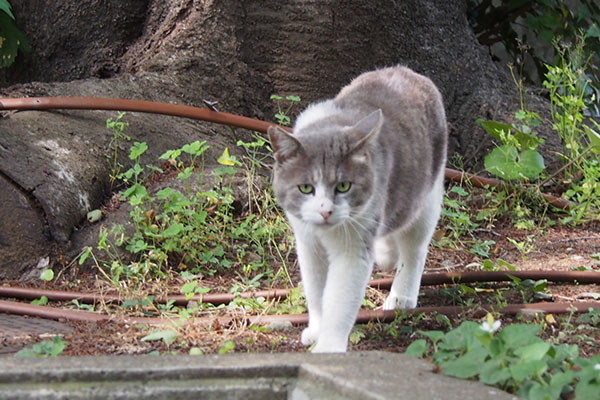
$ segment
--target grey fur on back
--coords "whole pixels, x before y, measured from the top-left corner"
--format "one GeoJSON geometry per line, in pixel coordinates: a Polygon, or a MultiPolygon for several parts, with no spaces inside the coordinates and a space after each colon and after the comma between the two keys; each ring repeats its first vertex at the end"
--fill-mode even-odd
{"type": "MultiPolygon", "coordinates": [[[[346,199],[352,207],[372,207],[375,211],[372,221],[367,221],[373,234],[384,234],[410,224],[422,207],[424,198],[445,165],[447,141],[447,132],[445,114],[441,96],[433,83],[427,78],[404,67],[392,67],[363,74],[344,87],[334,99],[312,105],[298,117],[291,140],[281,132],[270,131],[277,162],[274,169],[274,191],[285,211],[299,217],[301,206],[306,196],[299,192],[298,185],[310,183],[315,185],[319,179],[331,185],[333,198],[336,183],[345,180],[352,182],[352,196],[346,199]],[[377,132],[368,131],[357,125],[364,118],[381,109],[383,123],[377,132]]],[[[377,130],[376,126],[366,123],[369,130],[377,130]]]]}

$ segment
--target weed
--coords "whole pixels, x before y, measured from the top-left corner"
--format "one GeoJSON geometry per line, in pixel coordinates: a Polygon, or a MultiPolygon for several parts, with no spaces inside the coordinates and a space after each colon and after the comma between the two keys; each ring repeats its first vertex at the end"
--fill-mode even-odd
{"type": "Polygon", "coordinates": [[[61,355],[67,344],[60,336],[56,335],[51,341],[43,341],[35,344],[30,347],[25,348],[16,353],[16,357],[53,357],[61,355]]]}
{"type": "Polygon", "coordinates": [[[220,354],[225,354],[236,351],[235,350],[235,342],[232,340],[228,340],[223,343],[218,352],[220,354]]]}
{"type": "Polygon", "coordinates": [[[174,343],[178,336],[177,332],[173,330],[160,330],[156,329],[151,331],[150,333],[142,338],[141,341],[161,341],[165,343],[167,347],[174,343]]]}
{"type": "Polygon", "coordinates": [[[107,129],[111,130],[113,136],[109,145],[112,149],[111,170],[110,177],[111,189],[119,174],[122,167],[118,160],[119,146],[123,140],[130,141],[132,138],[124,134],[124,130],[130,124],[122,119],[125,115],[125,112],[119,112],[116,118],[109,117],[106,122],[107,129]]]}
{"type": "Polygon", "coordinates": [[[285,111],[282,105],[283,97],[278,95],[272,94],[270,99],[275,101],[278,109],[278,112],[274,115],[278,123],[283,126],[289,126],[291,123],[291,119],[289,115],[294,105],[301,101],[300,97],[292,95],[286,96],[285,100],[289,103],[285,111]]]}
{"type": "Polygon", "coordinates": [[[563,393],[575,393],[576,398],[597,398],[600,391],[600,378],[598,374],[600,367],[600,357],[580,359],[577,345],[554,345],[543,340],[538,336],[542,325],[522,324],[512,324],[501,329],[501,323],[488,314],[487,320],[480,324],[470,321],[465,321],[458,327],[446,333],[439,331],[418,332],[426,338],[416,340],[408,346],[406,353],[413,356],[422,357],[428,354],[444,374],[464,379],[477,378],[485,384],[493,385],[527,399],[559,399],[563,393]]]}
{"type": "Polygon", "coordinates": [[[519,180],[518,181],[537,179],[545,167],[543,157],[536,149],[544,140],[539,138],[535,129],[540,126],[541,118],[538,114],[526,109],[522,80],[517,80],[511,66],[510,68],[511,74],[519,90],[521,102],[521,109],[515,113],[516,123],[510,124],[494,121],[477,120],[491,136],[502,143],[485,157],[484,164],[487,171],[507,181],[519,180]]]}
{"type": "Polygon", "coordinates": [[[536,249],[533,243],[534,239],[532,235],[528,235],[524,241],[518,241],[507,236],[507,241],[514,245],[519,252],[523,260],[526,260],[529,253],[536,250],[536,249]]]}

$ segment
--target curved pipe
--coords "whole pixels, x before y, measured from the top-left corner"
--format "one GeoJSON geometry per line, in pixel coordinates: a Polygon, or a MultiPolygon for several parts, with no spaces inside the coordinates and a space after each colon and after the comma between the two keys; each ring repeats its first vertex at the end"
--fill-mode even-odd
{"type": "MultiPolygon", "coordinates": [[[[500,308],[491,305],[420,307],[403,311],[415,316],[424,313],[437,313],[452,317],[468,311],[473,317],[478,318],[485,316],[489,312],[497,312],[504,315],[516,315],[527,311],[560,314],[575,312],[579,313],[600,308],[600,303],[582,302],[572,303],[549,303],[513,304],[500,308]]],[[[29,315],[48,319],[91,322],[95,323],[105,321],[120,321],[132,323],[156,325],[168,323],[173,320],[166,318],[132,317],[122,318],[80,310],[64,309],[0,300],[0,312],[22,315],[29,315]]],[[[295,326],[308,324],[308,314],[274,315],[261,315],[248,318],[248,323],[262,325],[276,323],[289,322],[295,326]]],[[[367,323],[371,321],[386,323],[394,321],[398,315],[397,311],[391,310],[363,310],[359,312],[355,323],[367,323]]],[[[232,318],[218,318],[220,324],[224,326],[231,322],[232,318]]],[[[201,322],[211,323],[214,319],[199,318],[201,322]]]]}
{"type": "MultiPolygon", "coordinates": [[[[0,296],[7,297],[32,300],[46,296],[49,300],[60,301],[69,301],[76,300],[82,303],[93,304],[100,302],[111,303],[120,303],[128,298],[118,295],[111,295],[43,289],[2,286],[0,286],[0,296]]],[[[245,292],[235,295],[229,293],[225,293],[197,295],[188,299],[183,295],[175,295],[164,298],[156,298],[155,302],[163,304],[173,300],[175,305],[183,306],[187,305],[189,301],[195,301],[214,304],[212,305],[226,304],[232,301],[237,297],[246,298],[254,298],[263,297],[267,299],[275,299],[287,297],[289,293],[290,289],[275,289],[253,292],[245,292]]]]}
{"type": "Polygon", "coordinates": [[[141,112],[174,116],[200,120],[238,127],[266,133],[268,127],[275,124],[250,118],[203,108],[141,100],[102,98],[78,97],[35,97],[31,98],[0,98],[0,110],[40,110],[65,109],[104,110],[141,112]]]}
{"type": "Polygon", "coordinates": [[[134,317],[120,318],[109,315],[86,311],[82,310],[66,309],[9,301],[4,300],[0,300],[0,312],[13,314],[34,316],[47,319],[62,320],[90,322],[98,323],[103,321],[120,320],[127,321],[133,323],[142,323],[157,324],[166,322],[166,319],[158,318],[146,318],[134,317]]]}
{"type": "MultiPolygon", "coordinates": [[[[266,133],[269,126],[276,124],[268,122],[223,112],[214,111],[209,109],[190,106],[141,100],[80,97],[33,97],[31,98],[0,98],[0,110],[40,110],[63,109],[106,110],[141,112],[182,117],[228,125],[266,133]]],[[[506,187],[503,182],[495,179],[482,177],[468,173],[446,168],[445,173],[446,179],[458,182],[468,181],[475,186],[480,187],[488,186],[502,188],[506,187]]],[[[572,203],[565,199],[541,192],[542,197],[552,205],[560,209],[568,210],[572,203]]],[[[291,128],[284,128],[291,132],[291,128]]]]}
{"type": "MultiPolygon", "coordinates": [[[[600,272],[586,271],[475,271],[471,272],[435,273],[423,274],[421,286],[441,285],[446,284],[488,282],[512,281],[511,276],[524,280],[529,279],[535,280],[546,279],[551,282],[560,283],[600,284],[600,272]]],[[[108,295],[43,289],[0,286],[0,296],[32,300],[46,296],[49,300],[62,301],[78,300],[79,302],[93,304],[98,302],[115,303],[120,303],[126,298],[119,295],[108,295]]],[[[245,292],[235,295],[228,293],[207,294],[200,296],[194,296],[189,299],[182,295],[177,295],[155,299],[159,304],[174,300],[176,305],[185,306],[190,300],[216,305],[229,303],[237,297],[246,298],[254,298],[263,297],[267,299],[277,299],[287,297],[291,289],[274,289],[265,291],[245,292]]],[[[370,280],[369,286],[379,289],[389,289],[394,279],[392,278],[370,280]]]]}
{"type": "MultiPolygon", "coordinates": [[[[483,177],[468,173],[446,168],[445,174],[445,178],[454,182],[461,183],[466,181],[469,182],[474,186],[482,188],[487,187],[496,187],[500,189],[506,188],[505,183],[496,179],[483,177]]],[[[568,200],[561,197],[557,197],[550,194],[540,192],[541,197],[554,207],[564,210],[569,210],[573,203],[568,200]]]]}
{"type": "MultiPolygon", "coordinates": [[[[579,313],[587,312],[591,309],[596,309],[600,308],[600,303],[582,302],[575,302],[573,303],[543,303],[521,304],[510,304],[501,308],[491,305],[461,306],[446,306],[420,307],[399,311],[414,315],[418,315],[424,313],[436,313],[445,315],[449,317],[455,317],[465,312],[477,319],[483,317],[489,312],[495,312],[505,315],[512,316],[528,312],[534,313],[537,312],[543,313],[562,314],[574,312],[579,313]]],[[[288,321],[294,325],[308,325],[308,314],[293,314],[291,315],[263,315],[250,318],[250,323],[264,325],[272,323],[279,323],[288,321]]],[[[389,323],[394,321],[398,316],[398,311],[394,310],[369,310],[361,309],[355,322],[363,324],[373,321],[384,323],[389,323]]]]}

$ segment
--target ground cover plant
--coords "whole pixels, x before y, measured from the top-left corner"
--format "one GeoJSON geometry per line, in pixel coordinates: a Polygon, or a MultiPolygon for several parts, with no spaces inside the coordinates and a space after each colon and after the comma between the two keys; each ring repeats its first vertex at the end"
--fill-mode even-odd
{"type": "MultiPolygon", "coordinates": [[[[102,225],[97,244],[84,249],[79,258],[58,273],[44,272],[40,279],[48,287],[83,287],[86,283],[69,280],[69,270],[90,262],[96,269],[96,283],[87,286],[89,290],[120,294],[125,300],[120,303],[100,302],[86,305],[76,301],[61,306],[124,317],[161,317],[170,323],[158,326],[117,321],[95,324],[73,323],[74,333],[31,346],[20,356],[51,356],[59,354],[195,354],[252,351],[306,351],[299,343],[300,328],[287,323],[252,326],[248,318],[258,315],[303,313],[306,309],[294,258],[292,235],[270,191],[265,165],[269,165],[270,149],[267,139],[256,133],[238,144],[238,149],[222,148],[216,165],[207,168],[204,154],[210,143],[198,141],[165,152],[158,160],[146,160],[147,143],[128,141],[126,115],[121,113],[106,123],[114,138],[109,159],[116,202],[129,205],[129,222],[107,226],[103,217],[110,209],[91,211],[88,223],[102,225]],[[240,296],[240,292],[280,287],[293,288],[285,299],[240,296]],[[202,295],[229,292],[235,297],[227,305],[203,302],[202,295]],[[119,164],[119,143],[129,143],[130,169],[119,164]],[[183,305],[158,300],[168,294],[181,294],[189,301],[183,305]]],[[[535,132],[538,116],[528,112],[524,104],[516,114],[517,124],[482,120],[483,127],[499,141],[498,150],[485,167],[507,183],[501,188],[474,188],[468,181],[448,186],[439,230],[436,234],[425,272],[485,270],[511,271],[530,268],[598,270],[600,262],[600,237],[597,233],[599,203],[593,178],[598,171],[594,125],[578,129],[578,152],[571,154],[565,146],[565,174],[546,177],[535,132]],[[552,209],[539,195],[544,180],[560,186],[569,185],[565,195],[578,202],[570,211],[552,209]]],[[[350,338],[351,350],[385,349],[426,357],[443,373],[470,379],[474,378],[528,398],[583,398],[599,391],[598,326],[600,319],[596,311],[575,315],[536,314],[506,317],[494,312],[482,320],[471,315],[477,306],[569,299],[598,291],[591,285],[554,285],[545,280],[522,280],[514,277],[511,282],[445,285],[422,288],[419,305],[458,305],[466,308],[454,319],[439,313],[415,314],[398,312],[393,323],[371,322],[356,326],[350,338]]],[[[567,110],[557,102],[566,89],[555,90],[555,126],[560,133],[560,120],[584,114],[584,110],[567,110]]],[[[289,114],[298,98],[276,96],[279,124],[291,123],[289,114]]],[[[386,292],[370,287],[362,304],[366,308],[381,308],[386,292]]],[[[564,62],[554,84],[560,86],[572,71],[564,62]]],[[[375,277],[387,277],[376,270],[375,277]]]]}

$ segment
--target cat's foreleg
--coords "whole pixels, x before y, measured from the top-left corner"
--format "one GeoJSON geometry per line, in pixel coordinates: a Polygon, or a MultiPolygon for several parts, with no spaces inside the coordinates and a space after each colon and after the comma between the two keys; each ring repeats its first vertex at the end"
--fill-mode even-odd
{"type": "Polygon", "coordinates": [[[323,296],[323,316],[316,345],[312,351],[317,353],[326,352],[345,352],[347,348],[348,338],[355,323],[358,311],[362,303],[365,291],[372,269],[373,258],[365,252],[350,251],[342,254],[332,255],[323,296]]]}
{"type": "Polygon", "coordinates": [[[294,229],[296,240],[296,248],[302,279],[303,287],[306,297],[309,316],[309,322],[308,327],[303,330],[301,337],[301,342],[305,345],[311,345],[316,341],[319,334],[323,311],[322,307],[323,293],[327,277],[327,256],[322,246],[315,237],[314,233],[311,235],[305,228],[296,224],[294,229]]]}

